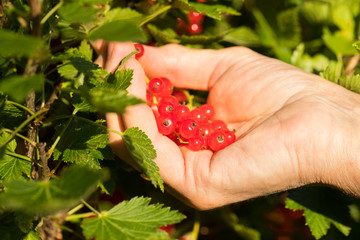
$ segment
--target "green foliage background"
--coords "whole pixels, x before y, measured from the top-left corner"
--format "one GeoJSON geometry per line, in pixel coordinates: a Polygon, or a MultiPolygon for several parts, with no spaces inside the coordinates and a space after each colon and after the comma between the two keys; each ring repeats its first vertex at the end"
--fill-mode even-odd
{"type": "Polygon", "coordinates": [[[246,46],[265,55],[276,58],[323,77],[352,91],[360,93],[359,58],[360,0],[209,0],[202,2],[183,0],[137,0],[41,0],[2,0],[0,11],[0,239],[50,239],[51,235],[62,233],[63,239],[163,239],[191,236],[201,239],[275,239],[283,235],[295,239],[359,239],[360,206],[359,200],[322,186],[311,186],[253,200],[206,212],[198,212],[184,205],[164,191],[164,185],[155,162],[156,152],[149,138],[139,128],[131,128],[122,133],[107,129],[102,113],[107,112],[123,113],[127,106],[142,103],[140,99],[129,96],[126,90],[131,83],[133,73],[131,69],[122,69],[122,65],[113,73],[109,73],[94,63],[97,56],[91,47],[91,41],[102,39],[109,41],[131,41],[160,46],[169,43],[178,43],[189,47],[218,49],[231,46],[246,46]],[[108,145],[107,130],[121,135],[144,177],[114,156],[108,145]],[[187,14],[191,10],[205,15],[202,33],[194,35],[184,31],[180,35],[177,26],[179,17],[188,24],[187,14]],[[279,232],[285,215],[279,209],[285,205],[289,209],[302,211],[304,218],[302,223],[290,232],[279,232]],[[158,227],[177,224],[169,236],[158,227]],[[302,233],[305,224],[310,228],[313,237],[302,233]]]}

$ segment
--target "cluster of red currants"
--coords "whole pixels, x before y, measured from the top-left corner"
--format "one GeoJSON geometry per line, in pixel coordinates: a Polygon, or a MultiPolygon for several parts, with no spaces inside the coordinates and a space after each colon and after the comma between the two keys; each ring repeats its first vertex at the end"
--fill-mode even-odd
{"type": "Polygon", "coordinates": [[[234,132],[229,130],[223,121],[213,119],[214,113],[214,108],[208,104],[204,104],[191,110],[188,106],[185,105],[187,98],[183,91],[178,89],[174,90],[174,86],[169,79],[162,77],[153,78],[148,82],[147,104],[152,108],[156,118],[158,130],[161,134],[165,135],[179,145],[184,145],[191,150],[195,151],[208,149],[214,151],[219,151],[235,141],[235,136],[234,132]]]}

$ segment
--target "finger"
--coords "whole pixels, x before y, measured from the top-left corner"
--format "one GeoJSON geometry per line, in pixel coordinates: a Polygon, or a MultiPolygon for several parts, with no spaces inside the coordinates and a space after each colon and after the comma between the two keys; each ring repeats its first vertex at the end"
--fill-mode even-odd
{"type": "MultiPolygon", "coordinates": [[[[120,117],[115,118],[113,114],[107,114],[109,121],[108,123],[110,128],[117,129],[121,131],[131,127],[137,127],[144,131],[151,140],[156,150],[157,154],[156,162],[160,169],[160,173],[165,182],[174,186],[178,185],[177,182],[182,181],[183,176],[184,162],[180,149],[169,139],[158,132],[154,115],[151,109],[145,104],[140,104],[127,107],[125,113],[120,117]],[[123,123],[124,129],[121,128],[123,123]],[[170,157],[172,161],[168,161],[170,157]]],[[[132,56],[125,65],[125,68],[133,69],[134,71],[133,78],[130,87],[127,89],[130,95],[133,95],[146,101],[146,84],[144,71],[139,63],[132,56]]],[[[132,43],[123,43],[121,44],[110,44],[108,50],[108,58],[106,62],[105,69],[109,71],[114,71],[118,66],[121,59],[126,56],[135,49],[132,43]]],[[[121,137],[118,135],[110,132],[109,135],[110,142],[114,147],[123,144],[121,137]]]]}
{"type": "Polygon", "coordinates": [[[90,41],[90,43],[93,48],[97,54],[100,54],[103,49],[105,45],[105,41],[103,40],[98,40],[94,41],[90,41]]]}
{"type": "Polygon", "coordinates": [[[246,48],[239,47],[231,48],[227,48],[219,50],[201,49],[192,49],[173,44],[159,47],[144,46],[144,55],[139,60],[144,69],[147,76],[151,78],[156,77],[166,77],[170,79],[176,87],[203,90],[209,90],[214,83],[240,58],[244,58],[250,54],[255,54],[254,52],[246,48]]]}

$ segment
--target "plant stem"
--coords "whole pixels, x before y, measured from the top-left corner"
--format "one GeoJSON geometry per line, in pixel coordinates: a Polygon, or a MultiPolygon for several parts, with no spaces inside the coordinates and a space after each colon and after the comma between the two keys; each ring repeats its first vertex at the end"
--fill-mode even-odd
{"type": "Polygon", "coordinates": [[[99,212],[84,200],[83,199],[80,201],[94,213],[98,216],[99,216],[102,214],[99,212]]]}
{"type": "MultiPolygon", "coordinates": [[[[37,117],[44,113],[45,112],[49,110],[44,109],[37,112],[26,120],[19,126],[13,131],[6,141],[1,144],[0,143],[0,148],[7,144],[18,132],[22,130],[22,128],[29,124],[29,123],[37,117]]],[[[27,140],[31,140],[27,142],[33,143],[34,141],[29,139],[27,140]]]]}
{"type": "Polygon", "coordinates": [[[69,221],[78,219],[82,218],[86,218],[94,215],[94,213],[92,212],[87,212],[89,213],[85,213],[70,215],[65,218],[65,221],[69,221]]]}
{"type": "Polygon", "coordinates": [[[11,156],[25,160],[31,162],[32,160],[26,156],[14,153],[9,151],[5,151],[5,154],[11,156]]]}
{"type": "Polygon", "coordinates": [[[68,217],[69,216],[72,215],[79,210],[84,207],[84,204],[80,204],[78,205],[72,209],[67,212],[68,217]]]}
{"type": "MultiPolygon", "coordinates": [[[[15,135],[20,138],[21,138],[29,143],[35,147],[36,147],[36,142],[33,141],[22,135],[18,133],[15,134],[15,135]]],[[[3,129],[5,132],[12,133],[13,131],[9,129],[3,129]]]]}
{"type": "MultiPolygon", "coordinates": [[[[75,116],[74,116],[77,112],[77,110],[75,109],[72,114],[71,116],[66,116],[70,118],[66,124],[65,126],[57,137],[55,141],[50,148],[47,153],[48,157],[46,158],[49,159],[51,157],[54,150],[57,145],[65,132],[69,126],[71,122],[75,116]]],[[[57,168],[59,165],[58,163],[58,165],[57,168]]]]}
{"type": "Polygon", "coordinates": [[[63,1],[61,1],[51,9],[43,18],[40,23],[40,24],[44,24],[51,16],[53,14],[63,5],[63,1]]]}
{"type": "Polygon", "coordinates": [[[200,216],[198,211],[196,211],[195,214],[195,221],[193,226],[192,235],[191,233],[192,237],[192,240],[197,240],[198,238],[200,227],[200,216]]]}
{"type": "Polygon", "coordinates": [[[150,21],[158,16],[163,13],[169,10],[170,8],[171,10],[171,5],[166,5],[155,12],[145,17],[145,18],[139,25],[140,27],[144,25],[146,23],[150,21]]]}
{"type": "Polygon", "coordinates": [[[18,103],[8,100],[6,100],[6,104],[10,104],[18,107],[26,111],[31,115],[32,115],[35,113],[28,108],[18,103]]]}

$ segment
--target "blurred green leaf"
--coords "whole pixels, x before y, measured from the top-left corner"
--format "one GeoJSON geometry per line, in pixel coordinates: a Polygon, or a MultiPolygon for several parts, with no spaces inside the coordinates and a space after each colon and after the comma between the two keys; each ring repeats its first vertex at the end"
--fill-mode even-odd
{"type": "Polygon", "coordinates": [[[94,108],[101,112],[110,112],[123,113],[128,105],[129,106],[141,103],[144,101],[133,96],[128,96],[126,90],[119,90],[108,87],[98,87],[90,90],[88,94],[86,94],[88,102],[91,103],[94,108]]]}
{"type": "Polygon", "coordinates": [[[164,231],[160,230],[159,227],[166,225],[177,223],[184,219],[185,216],[167,207],[166,208],[161,204],[150,204],[150,198],[136,197],[128,201],[124,201],[108,211],[100,213],[102,215],[92,218],[84,219],[82,224],[83,232],[86,238],[95,238],[98,240],[129,240],[152,239],[169,239],[168,234],[164,231]]]}
{"type": "Polygon", "coordinates": [[[0,80],[0,91],[1,91],[7,94],[13,99],[18,102],[21,102],[25,100],[29,92],[33,90],[41,90],[43,86],[45,79],[44,75],[40,74],[39,74],[34,75],[29,77],[25,77],[16,75],[17,76],[11,76],[0,80]]]}
{"type": "Polygon", "coordinates": [[[149,31],[154,38],[159,44],[174,43],[180,43],[180,41],[175,31],[171,28],[161,29],[157,27],[158,26],[152,24],[148,24],[147,27],[149,30],[149,31]]]}
{"type": "Polygon", "coordinates": [[[36,56],[40,58],[40,53],[44,54],[44,45],[43,41],[39,38],[35,38],[35,37],[18,34],[14,32],[4,29],[0,29],[0,37],[1,41],[0,48],[0,56],[5,57],[32,57],[36,56]]]}
{"type": "Polygon", "coordinates": [[[356,49],[352,46],[352,42],[350,41],[345,37],[338,31],[334,32],[336,33],[331,33],[329,29],[328,28],[324,28],[322,38],[327,47],[334,53],[337,55],[339,54],[346,55],[352,55],[357,53],[356,49]]]}
{"type": "Polygon", "coordinates": [[[240,26],[242,27],[233,28],[224,36],[223,41],[229,42],[235,44],[235,45],[251,47],[252,46],[259,46],[261,41],[260,40],[259,36],[256,34],[254,30],[250,28],[245,26],[240,26]]]}
{"type": "Polygon", "coordinates": [[[74,2],[70,4],[67,4],[58,9],[58,13],[61,18],[70,23],[86,23],[94,21],[96,18],[96,13],[101,9],[97,8],[97,9],[90,6],[85,6],[81,4],[78,2],[74,2]]]}
{"type": "Polygon", "coordinates": [[[155,187],[159,187],[163,192],[164,188],[163,181],[159,173],[159,168],[153,160],[157,157],[156,152],[153,145],[151,141],[148,137],[143,131],[136,127],[137,128],[128,128],[123,134],[123,139],[128,150],[133,158],[140,167],[147,177],[149,177],[152,183],[155,187]]]}
{"type": "Polygon", "coordinates": [[[131,21],[112,21],[114,22],[109,22],[96,29],[90,33],[89,38],[90,39],[92,40],[103,39],[107,41],[118,41],[122,42],[125,41],[144,42],[146,39],[144,31],[139,27],[138,26],[138,25],[131,21]]]}
{"type": "Polygon", "coordinates": [[[299,14],[299,10],[296,6],[296,8],[291,8],[280,12],[277,16],[278,33],[279,39],[279,44],[284,45],[287,47],[291,48],[295,47],[300,43],[301,39],[301,28],[298,15],[299,14]]]}
{"type": "Polygon", "coordinates": [[[136,24],[138,24],[140,23],[143,16],[144,15],[134,9],[126,8],[114,8],[107,12],[105,16],[106,22],[123,21],[125,20],[133,22],[136,24]]]}
{"type": "Polygon", "coordinates": [[[223,14],[234,15],[240,15],[240,13],[231,7],[225,5],[217,4],[211,4],[213,5],[196,2],[188,2],[188,0],[174,0],[172,4],[173,8],[178,8],[184,10],[198,12],[217,20],[221,20],[223,14]]]}
{"type": "Polygon", "coordinates": [[[307,21],[308,21],[312,24],[328,24],[331,22],[332,16],[332,10],[331,3],[326,1],[302,1],[301,7],[300,9],[301,13],[307,21]]]}
{"type": "Polygon", "coordinates": [[[6,191],[0,195],[0,204],[7,209],[19,210],[31,214],[50,214],[66,208],[71,207],[79,203],[82,198],[86,198],[95,188],[102,175],[99,171],[96,172],[83,167],[75,166],[62,170],[62,176],[58,179],[53,179],[47,182],[42,182],[19,180],[10,181],[4,184],[6,191]]]}
{"type": "Polygon", "coordinates": [[[34,231],[30,231],[24,238],[23,240],[41,240],[39,233],[34,231]]]}
{"type": "Polygon", "coordinates": [[[353,41],[354,37],[355,21],[352,15],[351,10],[348,5],[342,4],[338,4],[333,10],[333,20],[334,22],[341,30],[342,35],[349,41],[353,41]]]}

